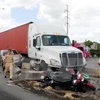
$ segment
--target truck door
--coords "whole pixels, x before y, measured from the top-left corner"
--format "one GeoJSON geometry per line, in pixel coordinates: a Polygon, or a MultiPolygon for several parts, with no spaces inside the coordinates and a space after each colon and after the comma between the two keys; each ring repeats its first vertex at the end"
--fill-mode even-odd
{"type": "Polygon", "coordinates": [[[41,48],[41,37],[39,36],[33,36],[35,37],[31,37],[28,42],[28,56],[31,58],[35,59],[40,60],[40,56],[41,48]]]}
{"type": "Polygon", "coordinates": [[[31,37],[30,39],[29,37],[28,46],[28,57],[35,59],[35,54],[36,50],[35,45],[36,47],[36,42],[34,41],[36,41],[35,37],[31,37]]]}
{"type": "Polygon", "coordinates": [[[38,60],[40,60],[41,54],[41,38],[42,37],[38,36],[36,38],[36,47],[35,58],[38,60]]]}

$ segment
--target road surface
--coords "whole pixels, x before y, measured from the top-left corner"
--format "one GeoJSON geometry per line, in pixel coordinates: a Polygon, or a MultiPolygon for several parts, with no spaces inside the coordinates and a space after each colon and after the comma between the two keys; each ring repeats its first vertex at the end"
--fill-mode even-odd
{"type": "Polygon", "coordinates": [[[25,90],[17,86],[13,85],[11,85],[7,84],[8,79],[5,79],[3,73],[2,74],[2,70],[0,67],[0,100],[51,100],[45,97],[44,96],[29,92],[28,90],[25,90]]]}
{"type": "Polygon", "coordinates": [[[99,58],[88,58],[87,60],[87,64],[86,68],[99,68],[100,70],[100,65],[98,65],[98,62],[99,58]]]}

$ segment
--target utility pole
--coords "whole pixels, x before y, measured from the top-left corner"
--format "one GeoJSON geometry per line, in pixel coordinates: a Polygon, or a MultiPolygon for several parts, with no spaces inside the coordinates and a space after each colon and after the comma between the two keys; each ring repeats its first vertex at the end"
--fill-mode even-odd
{"type": "Polygon", "coordinates": [[[69,24],[68,20],[69,18],[69,14],[67,13],[69,13],[68,9],[68,5],[66,5],[66,10],[65,8],[66,16],[67,21],[66,19],[67,23],[66,21],[67,28],[66,26],[67,30],[67,34],[68,36],[69,28],[68,30],[69,26],[68,28],[69,24]]]}
{"type": "Polygon", "coordinates": [[[0,9],[5,10],[5,8],[0,8],[0,9]]]}

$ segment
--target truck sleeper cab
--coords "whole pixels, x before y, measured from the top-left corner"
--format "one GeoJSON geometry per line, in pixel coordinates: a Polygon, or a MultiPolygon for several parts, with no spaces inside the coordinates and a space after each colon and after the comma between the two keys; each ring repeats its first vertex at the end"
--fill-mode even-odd
{"type": "Polygon", "coordinates": [[[29,37],[28,44],[28,55],[31,59],[30,64],[33,69],[38,70],[47,70],[49,68],[53,70],[56,70],[62,67],[81,68],[83,68],[86,64],[86,62],[83,56],[82,51],[76,48],[71,46],[71,43],[69,38],[66,34],[65,36],[66,32],[65,33],[64,29],[56,27],[52,26],[54,27],[48,26],[47,28],[47,25],[43,27],[42,25],[42,27],[38,25],[35,25],[33,22],[33,24],[29,26],[28,39],[29,37]]]}

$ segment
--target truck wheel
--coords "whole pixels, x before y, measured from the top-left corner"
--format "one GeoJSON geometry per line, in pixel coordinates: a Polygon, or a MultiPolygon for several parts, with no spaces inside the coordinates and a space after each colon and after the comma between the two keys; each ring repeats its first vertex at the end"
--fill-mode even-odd
{"type": "Polygon", "coordinates": [[[41,62],[40,66],[39,71],[46,71],[48,69],[48,65],[44,62],[46,61],[41,61],[41,62]]]}
{"type": "Polygon", "coordinates": [[[34,60],[30,60],[30,69],[32,70],[39,71],[39,65],[36,65],[34,60]]]}
{"type": "Polygon", "coordinates": [[[35,64],[33,60],[30,60],[30,69],[34,69],[35,64]]]}

